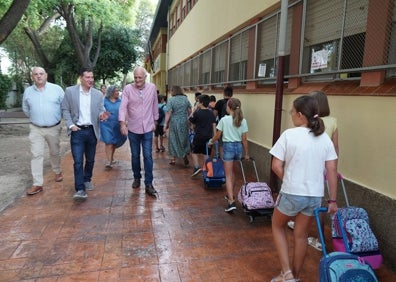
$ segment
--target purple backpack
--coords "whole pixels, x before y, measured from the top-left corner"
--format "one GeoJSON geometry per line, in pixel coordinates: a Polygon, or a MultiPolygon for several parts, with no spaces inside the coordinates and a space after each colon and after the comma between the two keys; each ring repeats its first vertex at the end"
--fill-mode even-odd
{"type": "Polygon", "coordinates": [[[262,209],[273,208],[274,202],[271,189],[265,182],[250,182],[242,185],[242,186],[238,194],[238,199],[241,204],[248,210],[262,209]]]}

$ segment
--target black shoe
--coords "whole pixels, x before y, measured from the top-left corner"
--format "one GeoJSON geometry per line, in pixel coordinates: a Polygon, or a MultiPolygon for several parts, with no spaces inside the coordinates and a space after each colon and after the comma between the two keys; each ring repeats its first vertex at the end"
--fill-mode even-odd
{"type": "Polygon", "coordinates": [[[184,155],[183,161],[184,159],[184,164],[186,167],[189,163],[189,161],[187,155],[185,157],[184,155]]]}
{"type": "Polygon", "coordinates": [[[193,173],[191,176],[192,177],[196,176],[198,174],[202,171],[202,169],[198,167],[199,168],[194,168],[193,173]]]}
{"type": "Polygon", "coordinates": [[[146,185],[145,190],[146,193],[151,196],[156,196],[157,192],[152,185],[146,185]]]}
{"type": "Polygon", "coordinates": [[[140,179],[134,179],[133,183],[132,184],[132,188],[134,188],[135,189],[140,187],[141,183],[140,179]]]}
{"type": "Polygon", "coordinates": [[[225,212],[233,212],[231,211],[236,210],[236,207],[235,202],[231,202],[233,203],[229,203],[225,210],[225,212]]]}

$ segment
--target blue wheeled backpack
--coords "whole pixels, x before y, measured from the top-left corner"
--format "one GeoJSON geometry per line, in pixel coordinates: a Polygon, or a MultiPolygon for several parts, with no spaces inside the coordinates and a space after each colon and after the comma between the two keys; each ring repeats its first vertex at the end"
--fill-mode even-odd
{"type": "Polygon", "coordinates": [[[334,252],[327,254],[325,245],[324,236],[321,227],[319,215],[319,212],[327,212],[327,208],[322,207],[315,210],[314,213],[320,240],[322,245],[322,249],[324,256],[320,259],[319,272],[320,282],[379,282],[371,266],[360,257],[353,254],[342,252],[334,252]]]}
{"type": "Polygon", "coordinates": [[[226,181],[225,176],[224,165],[223,161],[219,156],[218,146],[218,142],[215,142],[213,146],[214,146],[215,150],[215,155],[212,157],[209,156],[209,152],[208,143],[206,145],[206,159],[203,165],[202,172],[205,188],[221,188],[226,181]]]}
{"type": "Polygon", "coordinates": [[[336,281],[339,282],[374,282],[378,281],[370,265],[366,263],[363,259],[355,255],[347,253],[341,252],[333,252],[321,258],[319,267],[320,275],[320,282],[336,281]]]}

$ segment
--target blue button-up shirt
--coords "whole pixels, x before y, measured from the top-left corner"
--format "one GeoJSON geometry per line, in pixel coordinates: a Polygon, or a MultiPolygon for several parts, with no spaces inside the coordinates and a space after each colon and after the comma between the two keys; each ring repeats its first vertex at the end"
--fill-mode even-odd
{"type": "Polygon", "coordinates": [[[40,91],[34,84],[26,89],[23,96],[22,105],[22,109],[24,113],[28,116],[30,120],[34,125],[41,126],[52,126],[56,124],[60,121],[62,116],[61,111],[61,104],[64,96],[64,92],[62,88],[57,85],[52,83],[46,82],[44,88],[40,91]]]}

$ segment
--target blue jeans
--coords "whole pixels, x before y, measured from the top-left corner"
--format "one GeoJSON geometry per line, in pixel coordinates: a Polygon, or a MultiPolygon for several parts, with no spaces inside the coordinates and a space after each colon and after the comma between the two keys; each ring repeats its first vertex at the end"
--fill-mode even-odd
{"type": "Polygon", "coordinates": [[[81,190],[85,191],[85,187],[84,182],[90,182],[92,177],[93,172],[96,149],[97,141],[93,128],[88,128],[86,129],[82,129],[78,131],[72,131],[70,140],[71,144],[71,150],[74,162],[75,191],[81,190]],[[84,164],[84,155],[85,157],[85,167],[84,164]]]}
{"type": "Polygon", "coordinates": [[[242,157],[242,146],[241,142],[223,142],[223,161],[229,161],[240,160],[242,157]]]}
{"type": "Polygon", "coordinates": [[[128,137],[130,145],[131,153],[131,163],[134,179],[142,179],[141,170],[140,153],[142,147],[143,153],[143,160],[144,164],[145,178],[144,182],[146,186],[148,185],[152,185],[153,179],[153,162],[152,153],[153,133],[151,130],[150,132],[139,134],[128,132],[128,137]]]}

